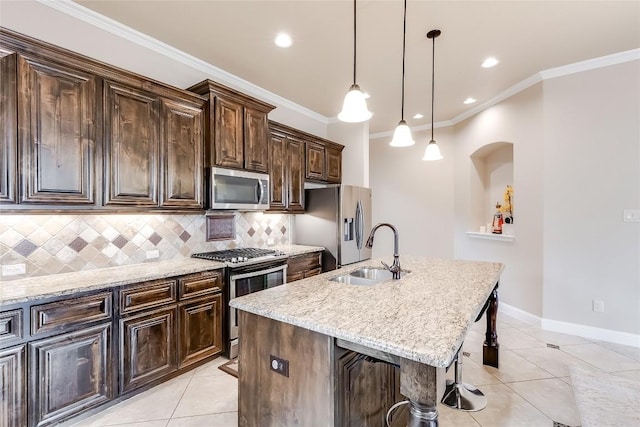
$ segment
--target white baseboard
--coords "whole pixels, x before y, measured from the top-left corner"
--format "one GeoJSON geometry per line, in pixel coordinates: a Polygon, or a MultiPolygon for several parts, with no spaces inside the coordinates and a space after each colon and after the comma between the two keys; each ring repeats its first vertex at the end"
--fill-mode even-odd
{"type": "Polygon", "coordinates": [[[504,303],[500,301],[498,307],[499,312],[503,313],[516,319],[522,321],[535,327],[542,328],[542,323],[543,319],[539,317],[525,311],[504,303]]]}
{"type": "Polygon", "coordinates": [[[507,304],[499,302],[499,312],[503,313],[516,319],[545,330],[583,337],[583,338],[599,340],[640,348],[640,335],[619,331],[554,320],[542,318],[507,304]]]}

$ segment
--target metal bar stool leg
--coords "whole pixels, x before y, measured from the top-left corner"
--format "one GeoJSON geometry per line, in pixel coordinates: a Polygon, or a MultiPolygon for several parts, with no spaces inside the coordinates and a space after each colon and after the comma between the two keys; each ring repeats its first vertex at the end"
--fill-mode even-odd
{"type": "Polygon", "coordinates": [[[463,383],[462,378],[462,360],[463,356],[460,348],[457,354],[454,364],[455,373],[455,381],[447,380],[444,396],[441,402],[445,405],[457,410],[473,412],[483,410],[487,404],[487,400],[483,393],[473,385],[463,383]]]}

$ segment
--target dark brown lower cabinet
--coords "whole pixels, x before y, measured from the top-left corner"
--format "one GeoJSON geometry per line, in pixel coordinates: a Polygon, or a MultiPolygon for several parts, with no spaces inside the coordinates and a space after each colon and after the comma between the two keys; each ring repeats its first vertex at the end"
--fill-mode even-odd
{"type": "Polygon", "coordinates": [[[181,368],[222,352],[222,333],[221,322],[223,299],[222,292],[218,294],[180,303],[178,307],[179,317],[179,345],[178,349],[179,359],[179,367],[181,368]]]}
{"type": "Polygon", "coordinates": [[[322,272],[321,263],[322,252],[315,252],[289,257],[287,263],[287,282],[291,282],[314,276],[319,274],[322,272]]]}
{"type": "Polygon", "coordinates": [[[41,340],[35,341],[29,344],[29,425],[38,427],[53,425],[93,407],[109,401],[113,395],[112,368],[111,322],[41,340]]]}
{"type": "Polygon", "coordinates": [[[177,370],[175,344],[175,319],[176,313],[175,305],[170,308],[160,309],[125,318],[120,320],[120,391],[125,392],[140,387],[177,370]]]}
{"type": "Polygon", "coordinates": [[[0,427],[22,427],[27,424],[26,415],[26,407],[25,392],[26,388],[25,351],[25,345],[22,345],[0,351],[0,427]]]}
{"type": "MultiPolygon", "coordinates": [[[[338,417],[341,427],[386,427],[386,413],[393,404],[404,399],[400,392],[400,369],[392,364],[386,363],[352,351],[347,351],[337,360],[338,391],[337,395],[338,417]]],[[[406,407],[402,406],[395,411],[391,420],[391,426],[406,426],[406,407]]]]}

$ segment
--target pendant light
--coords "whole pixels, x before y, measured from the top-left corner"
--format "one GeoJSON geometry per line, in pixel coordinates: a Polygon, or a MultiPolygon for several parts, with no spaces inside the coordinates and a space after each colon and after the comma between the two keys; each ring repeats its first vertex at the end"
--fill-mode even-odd
{"type": "Polygon", "coordinates": [[[433,136],[434,132],[434,92],[435,70],[435,38],[441,35],[441,30],[432,30],[427,33],[427,37],[433,40],[432,59],[432,71],[431,116],[431,139],[428,144],[423,158],[422,160],[428,161],[439,160],[443,159],[439,149],[433,136]]]}
{"type": "Polygon", "coordinates": [[[338,119],[344,122],[356,123],[365,121],[371,119],[372,113],[368,110],[365,97],[356,82],[356,0],[353,1],[353,27],[354,31],[353,42],[353,50],[354,54],[353,63],[353,83],[350,87],[349,90],[344,99],[342,111],[338,115],[338,119]]]}
{"type": "Polygon", "coordinates": [[[404,147],[416,144],[411,135],[411,131],[404,118],[404,110],[405,88],[405,63],[406,41],[406,20],[407,0],[404,0],[403,38],[402,68],[402,96],[401,119],[394,132],[390,146],[397,147],[404,147]]]}

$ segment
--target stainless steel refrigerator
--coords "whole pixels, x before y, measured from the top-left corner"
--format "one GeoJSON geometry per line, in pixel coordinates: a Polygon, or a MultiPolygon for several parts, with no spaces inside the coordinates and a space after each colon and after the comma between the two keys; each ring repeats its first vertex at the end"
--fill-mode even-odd
{"type": "Polygon", "coordinates": [[[309,189],[305,189],[305,214],[296,216],[295,220],[294,243],[304,245],[323,246],[325,249],[322,257],[323,271],[330,271],[345,265],[371,258],[371,249],[366,248],[365,244],[371,229],[371,189],[347,185],[339,185],[330,187],[309,189]]]}

